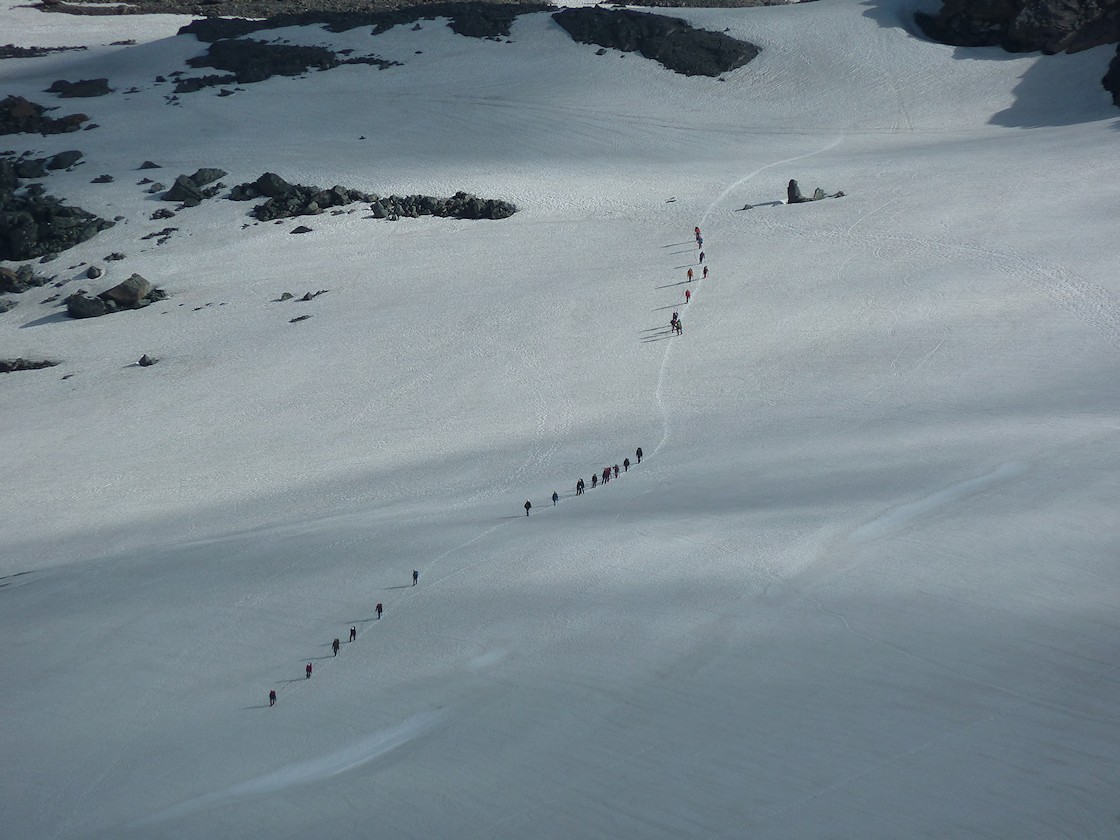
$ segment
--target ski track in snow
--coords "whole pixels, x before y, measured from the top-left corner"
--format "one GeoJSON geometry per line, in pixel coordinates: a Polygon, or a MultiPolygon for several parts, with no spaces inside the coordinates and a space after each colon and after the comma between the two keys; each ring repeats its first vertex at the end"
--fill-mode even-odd
{"type": "MultiPolygon", "coordinates": [[[[809,152],[771,162],[755,169],[728,185],[709,205],[701,215],[698,225],[702,228],[713,211],[719,205],[734,191],[744,184],[767,170],[824,153],[839,146],[843,142],[843,137],[837,137],[820,148],[809,152]]],[[[661,415],[663,432],[661,438],[651,454],[655,455],[661,450],[671,437],[671,427],[667,409],[664,402],[665,378],[674,341],[670,340],[664,350],[658,372],[655,396],[661,415]]],[[[689,303],[690,322],[694,304],[698,301],[702,278],[697,278],[694,284],[693,301],[689,303]]]]}
{"type": "Polygon", "coordinates": [[[1006,463],[983,475],[957,483],[916,501],[901,505],[890,510],[856,529],[849,537],[850,542],[862,543],[898,532],[915,520],[937,509],[984,491],[997,484],[1011,480],[1023,474],[1027,468],[1025,464],[1012,462],[1006,463]]]}
{"type": "Polygon", "coordinates": [[[447,717],[445,712],[433,712],[414,716],[396,727],[367,737],[355,743],[327,755],[288,765],[235,786],[225,791],[204,795],[171,807],[132,824],[130,829],[176,819],[251,797],[274,794],[292,788],[316,783],[361,767],[425,734],[447,717]]]}

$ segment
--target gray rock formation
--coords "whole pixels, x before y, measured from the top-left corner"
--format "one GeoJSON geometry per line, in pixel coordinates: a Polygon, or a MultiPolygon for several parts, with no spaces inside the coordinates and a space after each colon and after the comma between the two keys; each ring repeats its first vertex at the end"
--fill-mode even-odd
{"type": "Polygon", "coordinates": [[[152,289],[151,283],[139,274],[133,273],[128,279],[98,295],[99,299],[111,301],[123,308],[135,307],[148,296],[152,289]]]}
{"type": "Polygon", "coordinates": [[[1039,51],[1048,54],[1079,51],[1104,44],[1120,42],[1120,6],[1113,0],[945,0],[936,16],[918,12],[915,18],[926,34],[938,41],[959,46],[1000,46],[1012,52],[1039,51]]]}
{"type": "Polygon", "coordinates": [[[108,86],[108,78],[96,78],[98,79],[81,80],[77,82],[71,82],[64,80],[57,80],[45,91],[56,93],[62,98],[84,98],[108,95],[111,91],[108,86]]]}
{"type": "Polygon", "coordinates": [[[46,108],[19,96],[8,96],[0,102],[0,135],[20,133],[38,133],[44,135],[73,132],[79,130],[82,124],[88,121],[89,117],[83,114],[74,114],[58,118],[45,117],[46,108]]]}
{"type": "Polygon", "coordinates": [[[747,64],[759,54],[759,48],[752,44],[732,38],[726,34],[696,29],[682,19],[635,11],[610,9],[597,6],[564,9],[551,16],[577,42],[638,53],[676,72],[691,76],[700,75],[714,77],[747,64]]]}

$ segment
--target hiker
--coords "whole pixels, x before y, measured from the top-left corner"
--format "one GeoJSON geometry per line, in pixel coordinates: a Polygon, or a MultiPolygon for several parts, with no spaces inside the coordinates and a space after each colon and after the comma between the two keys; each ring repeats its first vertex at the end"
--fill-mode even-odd
{"type": "Polygon", "coordinates": [[[554,506],[556,506],[559,498],[558,494],[555,490],[552,495],[552,501],[554,506]]]}
{"type": "Polygon", "coordinates": [[[349,641],[353,643],[356,639],[357,633],[356,626],[352,626],[350,629],[350,636],[349,641]]]}
{"type": "Polygon", "coordinates": [[[417,584],[419,573],[417,570],[413,570],[412,575],[412,585],[414,586],[417,584]]]}
{"type": "Polygon", "coordinates": [[[704,251],[700,251],[698,261],[701,264],[703,264],[705,260],[705,253],[704,251]]]}
{"type": "Polygon", "coordinates": [[[527,518],[529,515],[529,513],[532,506],[530,501],[526,500],[524,504],[525,511],[527,518]]]}
{"type": "Polygon", "coordinates": [[[694,234],[697,239],[701,236],[701,232],[699,227],[697,226],[698,227],[694,227],[694,234]]]}
{"type": "Polygon", "coordinates": [[[624,458],[623,465],[624,472],[628,472],[628,467],[629,469],[630,463],[629,458],[624,458]]]}
{"type": "Polygon", "coordinates": [[[683,324],[682,320],[678,319],[675,327],[675,331],[678,336],[683,334],[683,324]]]}
{"type": "Polygon", "coordinates": [[[603,483],[609,482],[610,478],[610,467],[604,467],[602,474],[602,479],[603,483]]]}
{"type": "Polygon", "coordinates": [[[694,274],[693,273],[693,269],[689,268],[687,272],[687,279],[690,283],[693,279],[694,274]]]}
{"type": "Polygon", "coordinates": [[[597,473],[593,473],[592,476],[592,487],[593,489],[597,487],[598,481],[598,477],[597,473]]]}
{"type": "Polygon", "coordinates": [[[690,301],[691,295],[691,291],[687,289],[685,291],[685,302],[687,305],[690,301]]]}
{"type": "Polygon", "coordinates": [[[679,318],[679,313],[675,311],[672,314],[670,324],[671,332],[676,332],[676,325],[679,318]]]}
{"type": "Polygon", "coordinates": [[[305,669],[306,679],[310,678],[312,674],[313,666],[311,662],[308,662],[305,669]]]}
{"type": "Polygon", "coordinates": [[[697,239],[698,249],[702,249],[703,247],[703,237],[698,235],[697,239]]]}
{"type": "Polygon", "coordinates": [[[579,478],[576,484],[576,495],[583,495],[585,486],[583,479],[579,478]]]}
{"type": "Polygon", "coordinates": [[[269,695],[269,706],[271,707],[275,705],[277,699],[276,690],[270,690],[269,695]]]}
{"type": "Polygon", "coordinates": [[[613,467],[613,477],[617,478],[619,474],[619,465],[615,464],[613,467]]]}
{"type": "Polygon", "coordinates": [[[636,451],[636,455],[637,463],[640,464],[643,456],[642,448],[638,447],[636,451]]]}
{"type": "Polygon", "coordinates": [[[703,268],[702,277],[702,279],[706,279],[708,275],[709,270],[706,264],[703,268]]]}
{"type": "Polygon", "coordinates": [[[332,643],[332,647],[333,655],[337,656],[339,651],[340,645],[340,640],[337,638],[335,638],[332,643]]]}
{"type": "Polygon", "coordinates": [[[383,606],[380,602],[375,606],[376,616],[379,621],[383,611],[383,606]]]}

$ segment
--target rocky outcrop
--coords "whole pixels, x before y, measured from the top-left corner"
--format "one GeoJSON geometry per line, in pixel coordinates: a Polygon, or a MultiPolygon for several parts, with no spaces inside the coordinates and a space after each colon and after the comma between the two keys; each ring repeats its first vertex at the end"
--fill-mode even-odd
{"type": "Polygon", "coordinates": [[[123,310],[143,308],[153,302],[166,299],[167,294],[161,290],[153,287],[145,278],[138,274],[134,274],[125,281],[95,296],[91,295],[84,289],[80,289],[64,300],[69,317],[80,319],[98,317],[123,310]]]}
{"type": "Polygon", "coordinates": [[[87,98],[108,95],[111,91],[108,86],[108,78],[96,78],[98,79],[81,80],[77,82],[71,82],[64,80],[56,80],[45,92],[57,93],[61,98],[87,98]]]}
{"type": "MultiPolygon", "coordinates": [[[[273,0],[260,0],[260,9],[216,9],[206,18],[193,21],[180,29],[178,34],[194,34],[200,41],[213,42],[227,38],[237,38],[250,33],[285,27],[321,25],[330,31],[337,33],[361,27],[372,27],[375,36],[396,26],[438,18],[448,18],[448,27],[460,35],[489,38],[508,37],[512,23],[519,15],[553,10],[553,6],[541,3],[497,3],[463,2],[434,3],[384,10],[337,10],[323,9],[294,13],[276,14],[279,5],[273,0]],[[249,21],[243,17],[262,18],[249,21]]],[[[194,13],[196,9],[190,8],[185,13],[194,13]]]]}
{"type": "Polygon", "coordinates": [[[229,199],[243,201],[266,197],[266,201],[254,208],[251,215],[262,221],[298,216],[312,215],[356,202],[369,202],[372,217],[382,219],[391,219],[426,215],[467,219],[505,219],[517,211],[512,203],[494,199],[484,199],[461,191],[449,198],[440,198],[418,195],[381,197],[336,185],[327,191],[314,186],[293,185],[274,173],[266,173],[254,182],[239,184],[232,188],[229,199]]]}
{"type": "Polygon", "coordinates": [[[250,83],[262,81],[276,75],[293,76],[302,74],[311,69],[323,70],[338,66],[339,60],[333,51],[322,47],[276,44],[253,40],[236,40],[228,39],[213,42],[205,55],[187,60],[191,67],[209,67],[230,72],[237,83],[250,83]]]}
{"type": "Polygon", "coordinates": [[[212,43],[206,55],[189,59],[188,64],[193,67],[209,67],[229,71],[225,74],[183,78],[177,81],[174,93],[178,94],[195,92],[209,87],[260,82],[275,76],[298,76],[310,70],[325,70],[346,64],[367,64],[377,66],[381,69],[400,64],[373,56],[342,58],[333,51],[323,47],[275,44],[254,40],[226,39],[212,43]]]}
{"type": "Polygon", "coordinates": [[[46,108],[19,96],[9,96],[0,102],[0,135],[22,133],[37,133],[45,135],[72,132],[81,129],[81,124],[88,121],[89,117],[83,114],[74,114],[59,118],[45,117],[46,108]]]}
{"type": "Polygon", "coordinates": [[[35,361],[22,358],[18,358],[13,360],[0,360],[0,373],[42,369],[49,367],[58,365],[58,362],[45,360],[35,361]]]}
{"type": "Polygon", "coordinates": [[[1120,42],[1120,8],[1114,0],[944,0],[941,10],[935,15],[918,12],[915,19],[928,36],[944,43],[960,46],[1000,46],[1011,52],[1041,51],[1047,54],[1062,52],[1076,52],[1104,44],[1120,42]]]}
{"type": "Polygon", "coordinates": [[[36,274],[31,266],[26,264],[14,269],[0,267],[0,293],[19,294],[27,291],[32,288],[42,287],[50,282],[52,278],[36,274]]]}
{"type": "Polygon", "coordinates": [[[201,168],[192,175],[179,175],[170,189],[161,196],[161,200],[177,202],[187,207],[198,206],[204,199],[213,197],[221,191],[221,185],[207,188],[207,186],[227,174],[224,170],[209,168],[201,168]]]}
{"type": "Polygon", "coordinates": [[[113,226],[113,222],[98,217],[80,208],[65,205],[58,199],[50,195],[32,196],[16,196],[9,193],[0,197],[0,260],[25,260],[60,252],[88,239],[105,229],[113,226]]]}
{"type": "Polygon", "coordinates": [[[1103,86],[1112,96],[1115,105],[1120,106],[1120,47],[1116,56],[1112,59],[1107,72],[1102,81],[1103,86]]]}
{"type": "Polygon", "coordinates": [[[76,207],[65,206],[58,198],[47,195],[41,184],[31,184],[17,195],[22,179],[46,177],[50,171],[73,166],[83,155],[75,150],[59,153],[48,158],[0,156],[0,260],[18,261],[57,253],[81,242],[114,224],[76,207]]]}
{"type": "Polygon", "coordinates": [[[714,77],[747,64],[759,54],[759,47],[724,34],[694,28],[682,19],[635,11],[607,9],[598,6],[566,9],[551,15],[577,42],[629,52],[635,52],[683,75],[714,77]]]}

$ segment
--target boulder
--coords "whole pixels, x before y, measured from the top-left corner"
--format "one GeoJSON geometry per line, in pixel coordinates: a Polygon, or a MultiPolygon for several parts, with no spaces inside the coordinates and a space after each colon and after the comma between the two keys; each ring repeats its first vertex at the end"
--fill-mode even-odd
{"type": "Polygon", "coordinates": [[[68,150],[56,154],[49,158],[46,164],[47,169],[54,170],[59,170],[68,168],[78,162],[82,158],[83,152],[76,150],[68,150]]]}
{"type": "Polygon", "coordinates": [[[99,317],[115,310],[108,302],[98,297],[91,297],[82,290],[69,296],[65,300],[68,315],[73,318],[79,319],[99,317]]]}
{"type": "Polygon", "coordinates": [[[188,177],[196,186],[200,188],[217,181],[228,174],[223,170],[215,168],[200,168],[192,175],[188,177]]]}
{"type": "Polygon", "coordinates": [[[56,80],[46,91],[56,93],[62,98],[84,98],[102,96],[111,93],[107,78],[100,78],[96,79],[82,80],[76,82],[71,82],[64,80],[56,80]]]}
{"type": "Polygon", "coordinates": [[[65,133],[78,130],[83,122],[87,122],[89,118],[83,114],[74,114],[59,118],[45,117],[46,108],[19,96],[9,96],[0,102],[0,135],[19,133],[39,133],[43,135],[65,133]]]}
{"type": "Polygon", "coordinates": [[[200,188],[187,175],[180,175],[176,179],[172,187],[161,196],[161,200],[179,202],[187,206],[196,206],[200,204],[204,197],[200,188]]]}
{"type": "Polygon", "coordinates": [[[153,290],[150,282],[140,275],[135,273],[125,281],[99,294],[98,298],[104,301],[111,301],[122,307],[136,307],[153,290]]]}
{"type": "Polygon", "coordinates": [[[6,298],[0,298],[0,313],[9,311],[17,305],[17,301],[6,298]]]}

